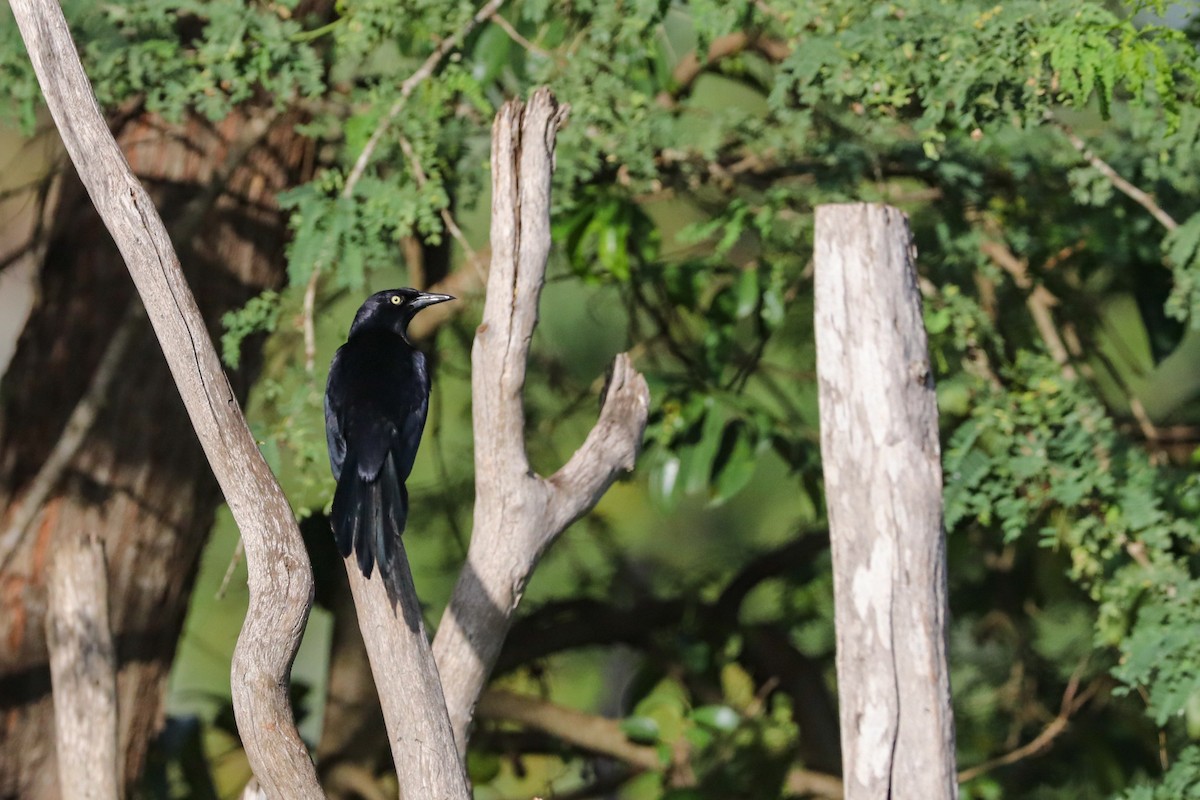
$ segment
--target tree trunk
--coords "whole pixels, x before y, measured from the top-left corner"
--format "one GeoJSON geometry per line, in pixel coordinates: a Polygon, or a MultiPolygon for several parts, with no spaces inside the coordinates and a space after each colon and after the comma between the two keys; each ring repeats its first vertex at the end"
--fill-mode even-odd
{"type": "Polygon", "coordinates": [[[941,491],[942,487],[936,401],[907,219],[901,212],[886,206],[858,204],[819,207],[816,214],[815,269],[815,314],[822,454],[834,569],[838,675],[845,798],[921,798],[928,800],[957,797],[954,738],[946,652],[946,573],[941,491]]]}
{"type": "MultiPolygon", "coordinates": [[[[117,653],[120,751],[125,779],[133,782],[141,771],[147,747],[161,720],[163,689],[186,608],[198,557],[221,497],[148,324],[142,319],[119,365],[100,412],[30,526],[11,548],[0,545],[0,797],[57,798],[50,685],[44,627],[48,554],[64,536],[88,531],[103,540],[108,563],[111,618],[117,653]]],[[[145,182],[181,245],[180,255],[211,332],[218,332],[221,314],[282,281],[286,221],[275,205],[276,192],[301,181],[307,148],[287,119],[278,120],[263,137],[264,120],[235,114],[215,125],[194,118],[178,128],[139,114],[120,126],[119,140],[132,166],[145,182]]],[[[39,302],[25,328],[0,391],[0,531],[7,530],[33,480],[62,435],[64,423],[86,391],[113,332],[137,300],[123,262],[73,175],[52,218],[57,222],[40,276],[39,302]]],[[[231,378],[236,394],[244,398],[257,364],[252,357],[231,378]]]]}

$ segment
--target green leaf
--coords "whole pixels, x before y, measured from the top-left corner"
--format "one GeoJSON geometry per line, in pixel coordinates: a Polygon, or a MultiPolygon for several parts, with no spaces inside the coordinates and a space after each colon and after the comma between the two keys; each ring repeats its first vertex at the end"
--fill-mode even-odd
{"type": "Polygon", "coordinates": [[[622,720],[619,727],[629,740],[641,744],[653,744],[658,741],[660,734],[659,724],[655,719],[645,716],[631,716],[622,720]]]}
{"type": "Polygon", "coordinates": [[[477,785],[486,785],[500,775],[503,763],[498,754],[476,750],[470,750],[467,755],[467,766],[468,774],[472,784],[477,785]]]}
{"type": "Polygon", "coordinates": [[[696,708],[691,715],[693,720],[699,724],[713,730],[725,733],[731,732],[739,726],[741,719],[737,712],[725,705],[709,705],[696,708]]]}
{"type": "Polygon", "coordinates": [[[734,289],[736,300],[735,315],[737,319],[743,319],[749,316],[758,307],[760,294],[758,271],[753,268],[746,268],[740,274],[734,289]]]}
{"type": "Polygon", "coordinates": [[[757,467],[759,448],[755,446],[752,432],[742,420],[733,420],[725,426],[720,443],[713,461],[711,478],[710,502],[715,505],[721,504],[738,493],[752,480],[757,467]]]}

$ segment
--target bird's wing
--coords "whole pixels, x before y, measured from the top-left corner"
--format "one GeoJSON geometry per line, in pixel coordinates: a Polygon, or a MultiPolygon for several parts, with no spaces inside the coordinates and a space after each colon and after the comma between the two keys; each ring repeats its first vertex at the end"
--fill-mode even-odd
{"type": "Polygon", "coordinates": [[[411,472],[414,464],[426,420],[428,407],[428,395],[424,394],[405,416],[396,434],[393,451],[396,461],[396,468],[401,480],[406,480],[411,472]]]}
{"type": "Polygon", "coordinates": [[[339,417],[342,412],[344,401],[342,389],[344,382],[340,378],[342,349],[338,349],[331,363],[324,401],[324,409],[328,451],[331,469],[335,480],[340,480],[342,469],[346,455],[346,440],[341,428],[339,417]]]}
{"type": "Polygon", "coordinates": [[[413,467],[427,417],[430,383],[424,355],[418,351],[413,354],[410,374],[406,376],[406,384],[401,394],[402,402],[398,403],[402,413],[396,418],[396,433],[393,448],[398,475],[402,481],[407,479],[413,467]]]}

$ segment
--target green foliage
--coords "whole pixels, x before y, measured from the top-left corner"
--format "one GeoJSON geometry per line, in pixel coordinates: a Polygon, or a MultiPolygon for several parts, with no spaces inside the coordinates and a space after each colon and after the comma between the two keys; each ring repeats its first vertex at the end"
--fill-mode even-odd
{"type": "Polygon", "coordinates": [[[1200,305],[1200,214],[1194,214],[1164,239],[1164,257],[1174,270],[1174,290],[1167,304],[1167,312],[1178,319],[1185,320],[1200,321],[1200,305]]]}
{"type": "Polygon", "coordinates": [[[1165,774],[1161,783],[1155,786],[1144,785],[1130,790],[1121,795],[1122,800],[1175,800],[1179,798],[1191,798],[1200,794],[1200,748],[1190,747],[1180,753],[1178,758],[1172,766],[1165,774]]]}
{"type": "Polygon", "coordinates": [[[246,337],[256,333],[274,331],[278,323],[280,307],[280,297],[278,292],[268,290],[251,300],[241,309],[226,313],[222,318],[222,323],[226,330],[221,339],[223,361],[232,369],[237,369],[240,363],[242,343],[246,337]]]}

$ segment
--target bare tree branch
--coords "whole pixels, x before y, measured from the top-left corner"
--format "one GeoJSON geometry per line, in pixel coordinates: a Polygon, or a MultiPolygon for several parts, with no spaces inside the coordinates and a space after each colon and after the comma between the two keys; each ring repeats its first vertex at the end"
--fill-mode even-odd
{"type": "MultiPolygon", "coordinates": [[[[447,230],[463,249],[469,265],[474,269],[479,270],[476,250],[472,247],[451,213],[448,207],[443,207],[440,211],[440,215],[447,230]]],[[[424,188],[428,182],[428,177],[411,143],[407,137],[399,136],[399,143],[402,151],[408,160],[415,179],[419,187],[424,188]]]]}
{"type": "Polygon", "coordinates": [[[1025,759],[1047,752],[1056,739],[1068,729],[1071,718],[1089,702],[1110,682],[1103,676],[1093,679],[1083,691],[1079,691],[1079,674],[1072,676],[1065,691],[1059,713],[1033,739],[1009,752],[958,772],[958,779],[961,784],[968,782],[999,767],[1010,765],[1025,759]]]}
{"type": "Polygon", "coordinates": [[[617,356],[598,422],[577,454],[549,480],[531,471],[524,443],[525,421],[522,400],[529,344],[533,333],[550,244],[549,206],[555,135],[568,113],[547,89],[537,90],[526,105],[511,101],[498,113],[492,137],[492,257],[484,315],[471,352],[476,484],[473,531],[467,559],[436,635],[434,649],[459,750],[464,751],[473,709],[498,656],[525,585],[542,553],[564,528],[588,510],[622,471],[631,469],[640,447],[649,406],[649,389],[626,355],[617,356]]]}
{"type": "MultiPolygon", "coordinates": [[[[672,753],[672,764],[664,764],[657,747],[632,743],[622,730],[619,721],[585,713],[528,695],[492,690],[484,693],[479,701],[478,713],[481,718],[518,723],[525,727],[550,735],[563,742],[589,752],[618,760],[628,765],[636,772],[666,770],[677,775],[669,782],[674,786],[694,785],[694,778],[686,768],[690,749],[685,745],[672,753]]],[[[792,794],[830,798],[842,798],[842,782],[838,777],[794,766],[785,779],[785,787],[792,794]]]]}
{"type": "Polygon", "coordinates": [[[1035,285],[1029,274],[1027,261],[1016,256],[1002,241],[986,239],[980,242],[981,251],[1010,275],[1018,288],[1026,292],[1026,304],[1031,316],[1053,359],[1062,369],[1064,376],[1072,381],[1078,376],[1071,361],[1068,349],[1059,333],[1051,310],[1058,300],[1041,284],[1035,285]]]}
{"type": "Polygon", "coordinates": [[[470,791],[455,742],[430,645],[425,629],[403,542],[399,540],[395,557],[396,603],[389,599],[380,570],[370,580],[363,576],[353,555],[346,559],[345,564],[363,637],[382,707],[402,798],[468,799],[470,791]]]}
{"type": "Polygon", "coordinates": [[[407,101],[417,86],[430,77],[437,66],[450,50],[457,46],[477,25],[491,17],[504,4],[505,0],[488,0],[463,27],[444,39],[425,60],[418,69],[401,84],[397,98],[387,112],[380,120],[349,173],[343,195],[347,197],[352,194],[355,186],[362,176],[383,135],[403,109],[407,101]]]}
{"type": "Polygon", "coordinates": [[[232,696],[238,725],[252,769],[269,796],[284,798],[323,798],[313,766],[297,733],[289,702],[288,677],[312,600],[312,576],[305,548],[287,501],[258,450],[209,337],[164,226],[147,192],[135,178],[102,116],[75,49],[61,7],[51,0],[13,0],[11,6],[48,105],[79,176],[128,266],[203,449],[241,531],[245,543],[249,573],[250,605],[233,659],[232,696]]]}
{"type": "Polygon", "coordinates": [[[532,696],[502,691],[488,691],[479,699],[478,712],[481,717],[514,722],[551,735],[562,741],[590,752],[620,760],[638,769],[651,771],[664,768],[656,747],[632,743],[621,729],[618,721],[585,713],[532,696]]]}
{"type": "Polygon", "coordinates": [[[794,767],[788,771],[784,785],[788,794],[802,797],[819,798],[823,800],[841,800],[844,795],[844,787],[842,781],[836,776],[804,769],[800,767],[794,767]]]}
{"type": "Polygon", "coordinates": [[[499,13],[493,13],[490,18],[512,41],[531,53],[549,60],[562,61],[560,58],[530,41],[519,33],[513,25],[499,13]]]}
{"type": "Polygon", "coordinates": [[[97,537],[80,535],[60,544],[52,562],[49,579],[50,612],[46,618],[55,719],[55,745],[57,749],[61,796],[86,800],[117,800],[121,795],[120,761],[118,754],[116,659],[109,618],[107,574],[102,543],[97,537]]]}
{"type": "Polygon", "coordinates": [[[945,538],[942,521],[942,476],[936,400],[907,216],[892,207],[870,204],[821,205],[816,209],[814,297],[822,461],[833,562],[838,681],[845,791],[847,798],[898,797],[952,800],[958,796],[955,774],[955,740],[946,649],[947,592],[945,538]]]}

